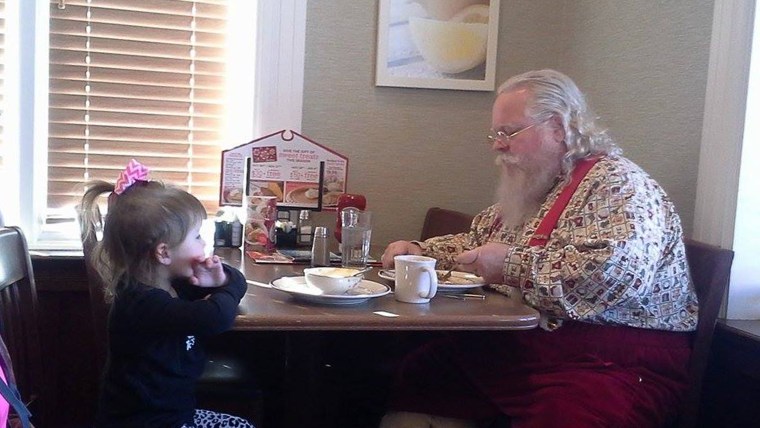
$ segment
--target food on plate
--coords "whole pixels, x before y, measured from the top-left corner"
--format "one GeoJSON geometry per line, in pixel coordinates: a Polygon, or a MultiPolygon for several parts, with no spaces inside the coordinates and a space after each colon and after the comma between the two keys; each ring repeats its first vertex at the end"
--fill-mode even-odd
{"type": "Polygon", "coordinates": [[[445,277],[448,271],[437,271],[437,275],[438,279],[441,284],[458,285],[469,285],[479,283],[482,281],[482,278],[478,277],[473,274],[461,273],[453,272],[451,276],[445,277]]]}
{"type": "Polygon", "coordinates": [[[317,199],[319,196],[319,190],[315,188],[309,188],[304,192],[304,196],[308,199],[317,199]]]}
{"type": "Polygon", "coordinates": [[[272,196],[276,197],[276,196],[269,188],[265,187],[258,187],[253,191],[252,195],[255,196],[272,196]]]}
{"type": "Polygon", "coordinates": [[[321,276],[325,276],[335,278],[339,278],[350,277],[356,275],[359,271],[358,269],[344,268],[338,268],[326,267],[324,268],[320,268],[310,269],[311,273],[315,275],[321,276]]]}
{"type": "Polygon", "coordinates": [[[338,199],[342,192],[330,192],[323,195],[323,205],[330,206],[332,206],[337,205],[338,199]]]}
{"type": "Polygon", "coordinates": [[[267,186],[267,188],[273,195],[277,197],[279,201],[283,200],[283,191],[280,183],[276,182],[269,182],[267,186]]]}
{"type": "Polygon", "coordinates": [[[328,182],[325,187],[327,191],[332,192],[341,192],[343,189],[343,185],[341,181],[331,181],[333,182],[328,182]]]}
{"type": "Polygon", "coordinates": [[[274,196],[278,201],[282,201],[283,199],[282,182],[276,182],[278,181],[271,182],[253,181],[250,183],[251,195],[254,196],[274,196]]]}
{"type": "Polygon", "coordinates": [[[286,202],[300,203],[304,203],[315,204],[319,196],[319,191],[317,188],[307,187],[300,187],[292,190],[287,193],[286,198],[286,202]]]}
{"type": "Polygon", "coordinates": [[[249,222],[258,222],[263,223],[266,227],[270,224],[273,225],[276,218],[276,198],[271,196],[251,196],[248,201],[246,215],[249,222]]]}
{"type": "Polygon", "coordinates": [[[242,189],[235,187],[225,187],[223,191],[223,197],[222,203],[242,203],[243,195],[242,189]]]}
{"type": "Polygon", "coordinates": [[[246,227],[245,238],[248,243],[257,244],[265,244],[268,236],[266,230],[254,224],[249,224],[249,227],[246,227]]]}
{"type": "MultiPolygon", "coordinates": [[[[299,187],[288,191],[285,198],[285,202],[308,204],[316,204],[320,196],[318,187],[304,187],[299,187]]],[[[342,191],[327,191],[323,186],[322,201],[323,206],[333,206],[337,205],[338,199],[343,193],[342,191]]]]}

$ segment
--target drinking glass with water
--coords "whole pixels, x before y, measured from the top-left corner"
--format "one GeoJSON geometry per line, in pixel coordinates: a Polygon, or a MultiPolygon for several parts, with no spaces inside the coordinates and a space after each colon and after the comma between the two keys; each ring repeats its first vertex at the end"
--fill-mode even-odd
{"type": "Polygon", "coordinates": [[[367,211],[362,211],[356,208],[349,207],[342,210],[340,213],[342,225],[342,267],[362,268],[366,267],[369,254],[371,235],[371,212],[367,211]]]}

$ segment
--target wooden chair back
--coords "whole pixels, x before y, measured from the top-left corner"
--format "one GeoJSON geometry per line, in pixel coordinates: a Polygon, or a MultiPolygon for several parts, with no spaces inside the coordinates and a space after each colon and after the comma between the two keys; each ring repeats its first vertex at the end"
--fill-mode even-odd
{"type": "Polygon", "coordinates": [[[724,295],[728,287],[732,262],[734,255],[733,251],[717,247],[693,240],[686,239],[686,254],[692,278],[699,303],[699,318],[697,330],[693,337],[693,349],[689,364],[690,380],[691,386],[679,416],[677,427],[696,427],[698,418],[703,376],[707,366],[714,330],[724,295]]]}
{"type": "Polygon", "coordinates": [[[0,227],[0,334],[8,349],[15,376],[15,380],[23,401],[27,404],[35,417],[35,423],[40,424],[42,418],[41,397],[44,397],[43,362],[39,331],[38,301],[31,259],[23,232],[18,227],[0,227]]]}
{"type": "Polygon", "coordinates": [[[457,211],[436,207],[428,208],[421,232],[420,240],[423,241],[431,237],[449,234],[454,234],[469,231],[474,216],[457,211]]]}

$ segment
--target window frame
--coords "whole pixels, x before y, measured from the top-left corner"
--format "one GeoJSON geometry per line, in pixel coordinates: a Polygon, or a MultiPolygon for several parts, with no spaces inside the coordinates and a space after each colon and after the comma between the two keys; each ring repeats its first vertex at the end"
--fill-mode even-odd
{"type": "Polygon", "coordinates": [[[698,176],[693,238],[735,251],[729,287],[723,300],[720,316],[730,319],[758,319],[760,312],[755,303],[760,293],[757,277],[758,270],[755,258],[760,242],[756,237],[755,213],[758,209],[758,198],[747,193],[748,186],[752,189],[757,174],[748,167],[753,159],[753,138],[759,131],[754,122],[747,120],[758,106],[753,100],[758,96],[748,91],[757,90],[758,63],[752,64],[753,47],[760,38],[756,30],[760,27],[760,21],[755,2],[715,2],[708,70],[698,176]]]}
{"type": "MultiPolygon", "coordinates": [[[[17,72],[10,75],[16,80],[5,84],[18,88],[18,100],[9,100],[8,111],[17,105],[18,117],[8,126],[10,133],[17,129],[17,142],[9,153],[9,164],[19,166],[6,171],[8,183],[15,191],[7,192],[0,200],[6,224],[17,224],[23,229],[32,249],[81,249],[77,224],[46,225],[47,197],[48,91],[49,0],[20,1],[17,15],[11,19],[19,27],[11,29],[18,35],[17,72]]],[[[254,76],[253,81],[246,91],[250,96],[240,120],[247,125],[236,127],[234,133],[228,135],[231,145],[243,144],[270,130],[287,128],[300,132],[303,94],[303,73],[307,0],[289,0],[279,1],[257,0],[248,19],[257,22],[255,34],[250,34],[253,58],[247,65],[255,69],[243,75],[254,76]]],[[[14,64],[14,58],[7,58],[8,64],[14,64]]]]}

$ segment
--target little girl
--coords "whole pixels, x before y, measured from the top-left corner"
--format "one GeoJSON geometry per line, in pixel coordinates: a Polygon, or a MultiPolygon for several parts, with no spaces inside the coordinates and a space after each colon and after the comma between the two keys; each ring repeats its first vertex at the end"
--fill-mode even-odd
{"type": "Polygon", "coordinates": [[[194,387],[204,367],[205,357],[200,341],[206,336],[218,334],[232,327],[237,307],[247,288],[245,279],[239,271],[221,263],[217,256],[205,257],[205,244],[199,233],[206,211],[198,199],[186,192],[155,181],[145,181],[147,169],[133,160],[114,186],[102,181],[91,182],[81,202],[86,225],[95,224],[92,220],[98,213],[96,201],[100,195],[110,192],[102,239],[93,251],[92,261],[106,284],[106,297],[112,301],[108,326],[109,344],[108,359],[102,385],[96,427],[253,427],[250,423],[239,417],[195,408],[194,387]],[[145,172],[137,179],[129,174],[134,171],[145,172]]]}

